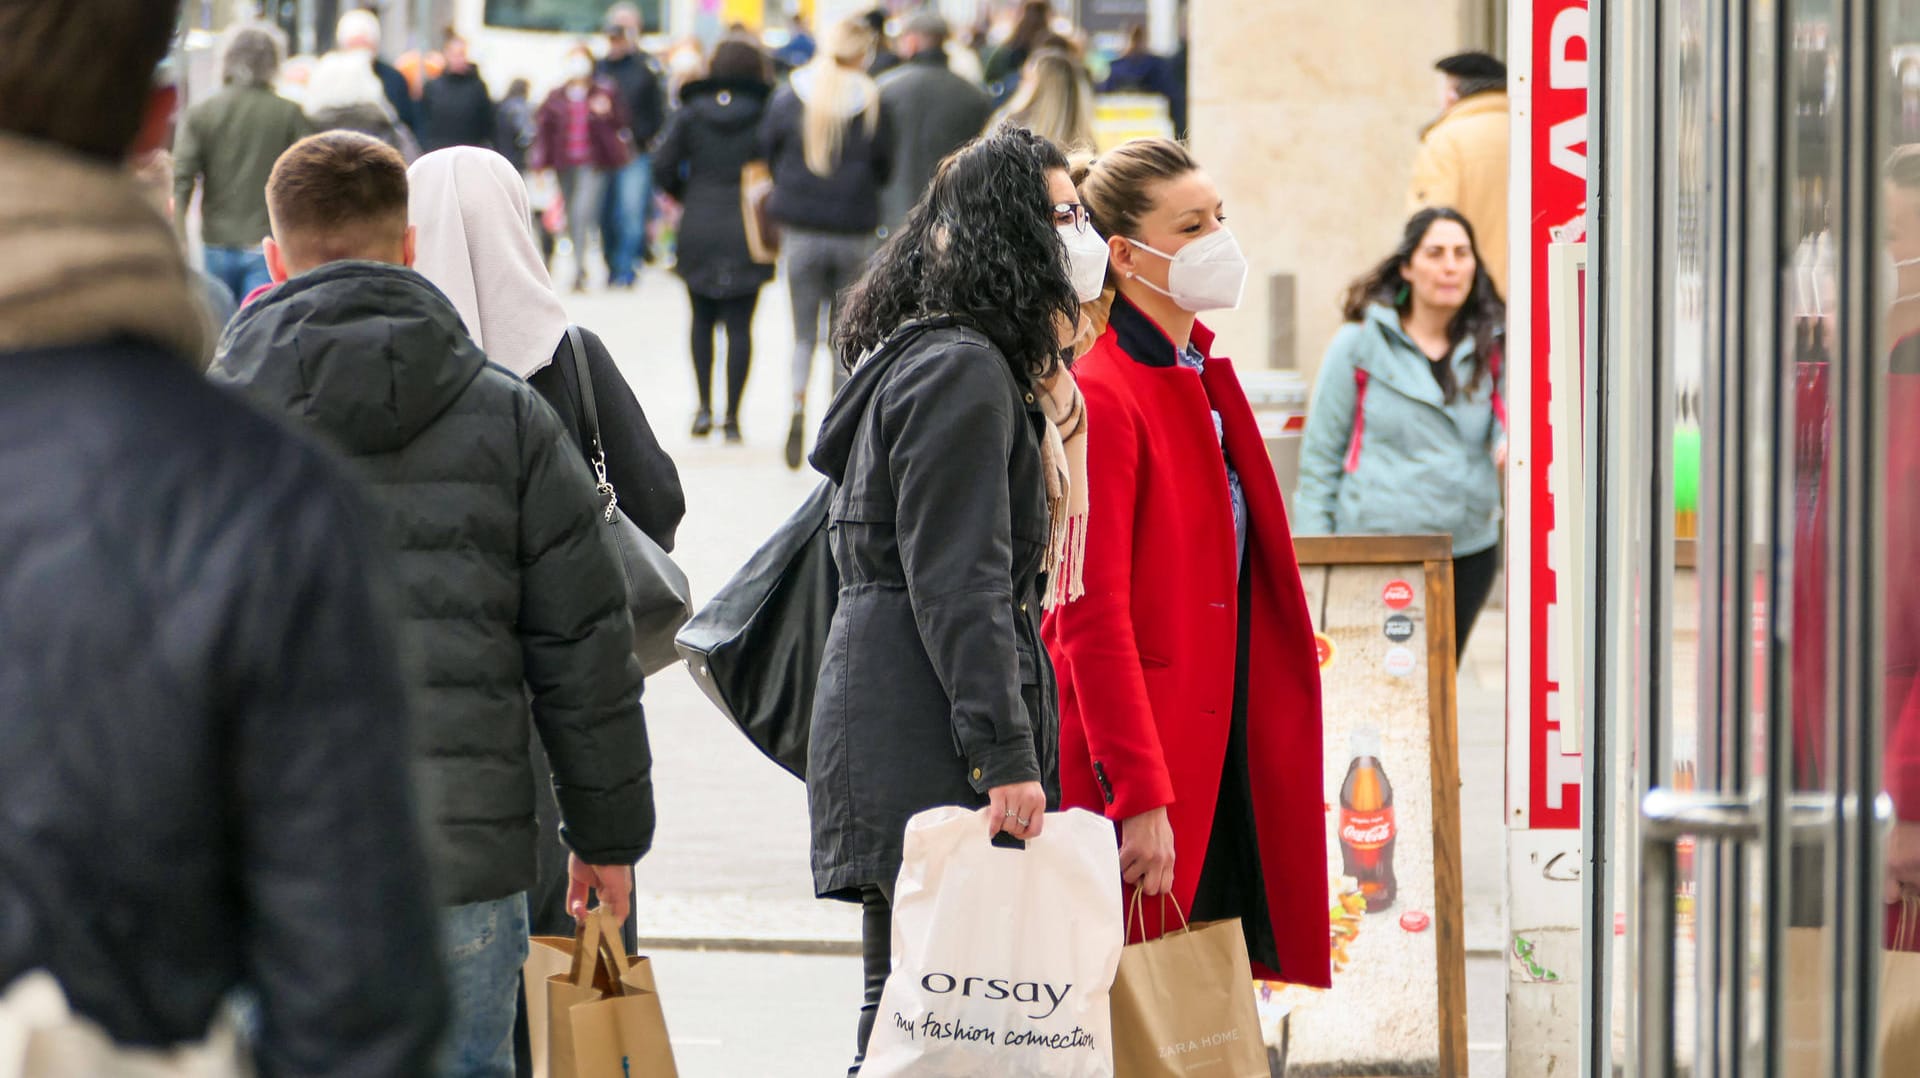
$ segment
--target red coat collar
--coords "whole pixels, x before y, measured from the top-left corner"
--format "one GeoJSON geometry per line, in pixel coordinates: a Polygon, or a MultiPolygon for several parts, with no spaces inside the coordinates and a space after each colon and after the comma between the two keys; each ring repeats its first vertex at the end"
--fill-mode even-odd
{"type": "MultiPolygon", "coordinates": [[[[1134,361],[1150,367],[1171,367],[1176,364],[1178,351],[1167,332],[1153,319],[1133,305],[1123,296],[1116,294],[1109,321],[1121,350],[1134,361]]],[[[1191,337],[1192,344],[1206,359],[1211,359],[1215,334],[1196,320],[1191,337]]]]}

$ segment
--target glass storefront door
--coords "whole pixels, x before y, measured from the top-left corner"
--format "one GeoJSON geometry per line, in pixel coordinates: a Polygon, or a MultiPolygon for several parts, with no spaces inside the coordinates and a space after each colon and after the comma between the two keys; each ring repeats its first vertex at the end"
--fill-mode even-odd
{"type": "Polygon", "coordinates": [[[1586,1002],[1586,1073],[1713,1076],[1920,1075],[1920,1030],[1901,1041],[1901,1002],[1920,1008],[1920,904],[1920,829],[1920,773],[1920,266],[1920,145],[1920,66],[1920,0],[1664,0],[1604,5],[1600,68],[1599,217],[1588,394],[1591,639],[1589,768],[1587,929],[1593,974],[1586,1002]]]}

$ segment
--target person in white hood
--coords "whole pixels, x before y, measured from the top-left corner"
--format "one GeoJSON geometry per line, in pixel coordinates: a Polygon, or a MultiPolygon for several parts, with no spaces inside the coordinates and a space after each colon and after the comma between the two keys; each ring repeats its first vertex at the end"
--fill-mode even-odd
{"type": "Polygon", "coordinates": [[[784,242],[795,329],[793,368],[794,409],[786,447],[787,466],[799,468],[805,441],[805,399],[824,308],[831,326],[837,320],[836,297],[859,278],[875,248],[880,220],[880,193],[891,174],[889,118],[875,83],[866,73],[878,40],[865,20],[849,18],[830,27],[814,60],[795,72],[788,87],[778,93],[769,107],[760,132],[761,148],[775,180],[769,209],[786,230],[784,242]]]}

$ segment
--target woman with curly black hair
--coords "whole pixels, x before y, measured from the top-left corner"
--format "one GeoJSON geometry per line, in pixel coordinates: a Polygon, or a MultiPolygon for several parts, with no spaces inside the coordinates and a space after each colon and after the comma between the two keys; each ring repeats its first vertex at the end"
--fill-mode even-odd
{"type": "Polygon", "coordinates": [[[964,148],[943,164],[923,199],[848,296],[835,344],[853,371],[825,418],[810,461],[839,486],[831,508],[831,545],[842,583],[815,697],[808,769],[814,880],[820,897],[863,902],[866,986],[852,1075],[859,1070],[890,964],[891,900],[908,817],[938,805],[990,806],[991,828],[1027,840],[1040,834],[1045,810],[1056,804],[1057,702],[1053,673],[1038,639],[1044,580],[1057,579],[1064,599],[1072,582],[1073,467],[1082,427],[1077,393],[1060,360],[1079,316],[1075,279],[1098,278],[1106,250],[1090,233],[1059,149],[1026,131],[1008,128],[964,148]],[[1070,272],[1091,251],[1093,273],[1070,272]]]}

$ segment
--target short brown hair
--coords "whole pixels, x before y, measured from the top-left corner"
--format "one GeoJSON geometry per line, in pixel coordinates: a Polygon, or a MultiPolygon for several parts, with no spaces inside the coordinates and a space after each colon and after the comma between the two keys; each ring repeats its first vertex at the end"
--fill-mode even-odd
{"type": "Polygon", "coordinates": [[[76,151],[118,162],[127,153],[140,130],[154,88],[154,71],[168,50],[178,17],[179,0],[0,0],[0,131],[50,141],[76,151]]]}
{"type": "Polygon", "coordinates": [[[1129,141],[1111,151],[1077,163],[1072,172],[1073,181],[1097,231],[1104,236],[1137,237],[1140,219],[1155,207],[1157,185],[1180,178],[1200,169],[1197,162],[1182,144],[1167,138],[1144,138],[1129,141]]]}
{"type": "Polygon", "coordinates": [[[357,132],[335,131],[309,137],[290,147],[277,161],[267,185],[267,202],[276,241],[300,262],[316,264],[365,256],[383,244],[398,243],[408,228],[408,182],[406,166],[399,153],[385,143],[357,132]]]}

